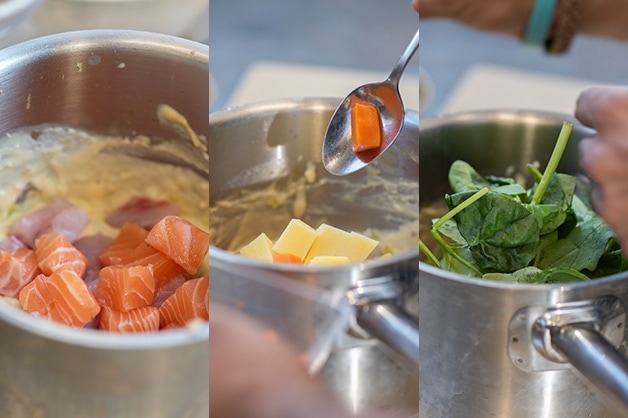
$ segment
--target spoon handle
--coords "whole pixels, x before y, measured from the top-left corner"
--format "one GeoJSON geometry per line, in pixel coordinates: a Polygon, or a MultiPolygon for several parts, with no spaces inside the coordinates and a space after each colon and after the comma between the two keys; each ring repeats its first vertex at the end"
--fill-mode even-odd
{"type": "Polygon", "coordinates": [[[396,85],[398,85],[400,78],[408,63],[412,57],[419,47],[419,30],[418,28],[412,39],[401,56],[398,62],[393,69],[388,78],[388,81],[392,82],[396,85]]]}

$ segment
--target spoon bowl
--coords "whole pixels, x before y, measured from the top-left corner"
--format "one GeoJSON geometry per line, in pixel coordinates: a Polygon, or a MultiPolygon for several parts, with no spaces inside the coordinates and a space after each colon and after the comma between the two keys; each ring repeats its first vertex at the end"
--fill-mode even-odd
{"type": "Polygon", "coordinates": [[[409,61],[419,47],[419,29],[414,36],[389,76],[385,81],[364,84],[353,90],[342,102],[337,108],[332,117],[325,134],[322,151],[322,161],[325,168],[329,173],[336,175],[344,175],[352,173],[364,167],[373,161],[389,148],[398,136],[402,128],[405,115],[405,110],[399,90],[399,84],[400,78],[409,61]],[[353,152],[351,126],[351,109],[357,103],[367,103],[376,106],[379,112],[381,123],[381,145],[377,148],[357,153],[353,152]]]}

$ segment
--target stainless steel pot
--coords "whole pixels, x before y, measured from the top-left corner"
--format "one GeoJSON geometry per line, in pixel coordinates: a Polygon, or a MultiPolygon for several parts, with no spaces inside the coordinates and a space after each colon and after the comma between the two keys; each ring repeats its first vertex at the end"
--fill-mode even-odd
{"type": "MultiPolygon", "coordinates": [[[[583,283],[547,285],[527,285],[503,283],[459,276],[420,261],[420,315],[422,339],[420,350],[420,417],[619,417],[628,414],[628,371],[625,309],[628,304],[628,279],[624,273],[583,283]]],[[[525,173],[525,164],[538,160],[544,168],[554,146],[563,120],[574,122],[570,116],[541,112],[511,111],[481,111],[444,116],[422,121],[420,143],[421,213],[426,213],[429,206],[442,199],[448,190],[447,172],[454,159],[466,160],[483,174],[504,175],[509,170],[525,173]]],[[[577,123],[558,170],[578,175],[577,141],[590,132],[577,123]]]]}
{"type": "MultiPolygon", "coordinates": [[[[183,141],[170,129],[161,125],[156,116],[156,106],[165,103],[180,111],[198,134],[207,135],[208,99],[208,47],[201,44],[161,35],[129,31],[86,31],[59,34],[16,45],[0,51],[0,132],[44,124],[61,124],[106,134],[140,134],[166,141],[183,141]]],[[[0,417],[18,417],[206,417],[208,413],[208,323],[195,330],[179,330],[157,334],[135,336],[111,335],[91,330],[74,330],[34,318],[14,308],[0,303],[0,417]]],[[[206,174],[206,162],[194,146],[182,146],[176,156],[148,152],[139,157],[185,165],[206,174]]],[[[1,141],[11,141],[9,137],[3,136],[1,141]]]]}
{"type": "MultiPolygon", "coordinates": [[[[234,278],[246,273],[274,274],[327,290],[339,298],[346,298],[354,303],[356,315],[351,331],[339,337],[319,374],[352,411],[361,412],[375,407],[400,410],[406,409],[416,415],[418,403],[418,370],[406,366],[418,361],[418,325],[416,321],[417,230],[418,190],[418,157],[417,153],[418,117],[413,111],[408,113],[402,135],[395,147],[366,169],[345,177],[337,177],[327,174],[321,164],[322,141],[326,127],[340,99],[296,99],[260,103],[218,112],[210,116],[210,211],[212,243],[210,250],[211,300],[233,302],[234,306],[251,306],[261,297],[275,308],[263,315],[281,314],[287,319],[307,311],[312,319],[316,316],[312,304],[290,305],[276,291],[262,294],[235,284],[234,278]],[[264,231],[275,240],[292,217],[298,217],[316,228],[322,221],[347,230],[363,231],[370,228],[400,230],[409,224],[410,237],[392,257],[359,264],[325,268],[279,265],[248,259],[232,252],[264,231]]],[[[319,331],[310,322],[298,324],[307,332],[311,342],[315,342],[319,331]]]]}

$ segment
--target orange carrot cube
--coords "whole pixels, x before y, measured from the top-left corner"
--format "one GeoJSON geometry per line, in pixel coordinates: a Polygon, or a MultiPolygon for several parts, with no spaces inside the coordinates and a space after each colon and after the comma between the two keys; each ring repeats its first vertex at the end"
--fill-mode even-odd
{"type": "Polygon", "coordinates": [[[351,109],[351,125],[352,145],[354,153],[362,152],[380,147],[382,140],[382,132],[380,116],[378,109],[375,105],[364,103],[355,103],[351,109]]]}

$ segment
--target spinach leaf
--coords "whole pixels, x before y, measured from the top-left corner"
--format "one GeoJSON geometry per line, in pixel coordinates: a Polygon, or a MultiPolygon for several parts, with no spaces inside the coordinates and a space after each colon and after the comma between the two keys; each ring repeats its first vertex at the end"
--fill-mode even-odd
{"type": "Polygon", "coordinates": [[[590,280],[587,276],[580,272],[575,269],[566,267],[557,267],[555,268],[547,269],[542,271],[541,279],[539,283],[563,283],[579,281],[586,281],[590,280]]]}
{"type": "Polygon", "coordinates": [[[537,267],[531,266],[529,267],[525,267],[513,272],[508,274],[502,273],[488,273],[483,275],[483,278],[486,279],[506,282],[529,283],[540,283],[542,279],[543,271],[537,267]]]}
{"type": "MultiPolygon", "coordinates": [[[[484,272],[492,272],[496,271],[509,272],[517,270],[528,265],[535,257],[539,242],[539,225],[533,214],[522,204],[510,198],[498,193],[489,191],[486,195],[456,215],[455,219],[460,233],[466,241],[480,270],[484,272]]],[[[463,192],[445,196],[450,210],[471,196],[474,192],[463,192]]]]}
{"type": "Polygon", "coordinates": [[[477,266],[469,248],[465,245],[452,245],[450,248],[459,256],[467,262],[467,266],[449,253],[444,253],[441,262],[440,267],[459,274],[471,277],[476,277],[479,269],[477,266]]]}
{"type": "Polygon", "coordinates": [[[539,234],[544,235],[557,230],[565,221],[567,214],[557,205],[526,205],[527,209],[531,212],[538,222],[539,228],[539,234]]]}
{"type": "MultiPolygon", "coordinates": [[[[466,245],[466,241],[459,231],[456,221],[452,219],[447,221],[439,227],[438,231],[443,235],[450,239],[455,243],[462,245],[466,245]]],[[[433,224],[434,224],[436,220],[433,220],[433,224]]]]}
{"type": "Polygon", "coordinates": [[[533,266],[529,266],[516,271],[510,274],[496,273],[488,273],[482,276],[484,279],[508,282],[524,283],[528,284],[551,283],[561,283],[579,281],[586,281],[590,279],[587,276],[576,270],[570,268],[560,267],[544,270],[538,268],[533,266]]]}
{"type": "Polygon", "coordinates": [[[460,160],[457,160],[452,163],[449,170],[448,179],[454,193],[469,191],[476,191],[485,187],[489,187],[490,185],[471,165],[464,161],[460,160]]]}
{"type": "Polygon", "coordinates": [[[441,218],[434,221],[431,232],[443,252],[442,261],[431,255],[440,267],[465,275],[506,282],[529,283],[560,283],[586,280],[628,270],[628,263],[610,227],[592,210],[588,194],[580,190],[576,193],[577,183],[584,183],[574,176],[555,172],[573,126],[565,122],[544,173],[532,164],[526,165],[535,183],[528,191],[514,179],[490,175],[483,177],[469,164],[460,160],[453,162],[449,172],[449,181],[454,193],[444,196],[450,211],[441,218]]]}
{"type": "Polygon", "coordinates": [[[564,238],[558,240],[542,248],[540,256],[538,260],[537,266],[542,269],[548,269],[556,267],[569,267],[579,271],[586,269],[591,271],[595,270],[599,260],[606,251],[607,246],[611,240],[614,240],[614,234],[605,222],[597,217],[590,217],[585,221],[580,223],[564,238]]]}

